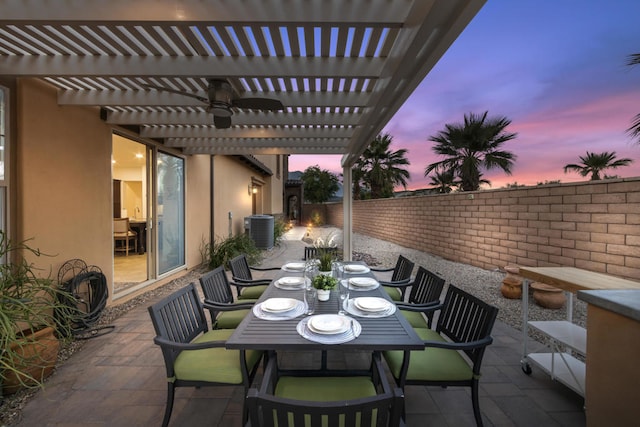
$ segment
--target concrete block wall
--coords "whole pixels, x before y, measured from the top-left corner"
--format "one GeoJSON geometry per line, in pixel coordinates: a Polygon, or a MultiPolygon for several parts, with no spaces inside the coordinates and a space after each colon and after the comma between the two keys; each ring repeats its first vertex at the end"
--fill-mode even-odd
{"type": "MultiPolygon", "coordinates": [[[[640,177],[632,178],[472,192],[360,201],[353,201],[353,231],[454,260],[487,269],[501,268],[508,264],[524,266],[569,266],[640,280],[640,177]]],[[[342,203],[325,205],[327,223],[342,227],[342,203]]]]}

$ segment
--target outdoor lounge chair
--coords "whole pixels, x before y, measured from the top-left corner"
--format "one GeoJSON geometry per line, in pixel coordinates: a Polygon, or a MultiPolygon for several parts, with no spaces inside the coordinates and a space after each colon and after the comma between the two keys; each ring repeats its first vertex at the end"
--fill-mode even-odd
{"type": "MultiPolygon", "coordinates": [[[[243,385],[247,391],[254,377],[263,353],[258,351],[230,350],[225,349],[225,342],[234,330],[208,330],[206,318],[194,282],[185,287],[175,292],[148,308],[156,334],[153,342],[160,346],[164,357],[167,379],[167,396],[166,407],[162,425],[167,426],[171,416],[176,387],[196,387],[226,385],[243,385]]],[[[243,421],[246,420],[246,412],[243,408],[243,421]]]]}
{"type": "Polygon", "coordinates": [[[399,302],[395,303],[401,312],[409,322],[413,328],[431,328],[434,312],[428,309],[440,303],[440,297],[446,280],[420,266],[419,265],[415,278],[410,284],[411,288],[407,303],[399,302]]]}
{"type": "Polygon", "coordinates": [[[298,426],[329,426],[392,427],[399,426],[403,409],[404,401],[401,389],[390,387],[381,363],[379,355],[375,355],[372,362],[372,376],[324,376],[320,377],[298,376],[279,376],[276,357],[269,357],[260,389],[254,388],[249,389],[246,400],[251,427],[298,426]]]}
{"type": "Polygon", "coordinates": [[[242,302],[235,302],[230,284],[227,278],[224,268],[221,266],[201,276],[199,280],[204,296],[204,308],[208,309],[211,315],[212,328],[217,329],[235,329],[238,325],[250,311],[255,301],[246,300],[242,302]]]}
{"type": "Polygon", "coordinates": [[[394,268],[386,268],[382,269],[378,268],[371,268],[372,271],[377,272],[386,272],[393,271],[390,281],[378,280],[384,288],[393,301],[404,301],[405,294],[411,278],[411,274],[414,267],[414,263],[402,255],[399,255],[396,264],[394,268]]]}
{"type": "Polygon", "coordinates": [[[279,270],[279,267],[269,267],[263,268],[250,266],[245,254],[242,254],[235,257],[229,261],[229,265],[232,275],[232,280],[231,284],[237,288],[238,299],[250,299],[254,300],[259,298],[271,281],[271,279],[253,279],[251,271],[268,271],[279,270]]]}
{"type": "Polygon", "coordinates": [[[490,335],[497,315],[498,309],[450,284],[443,303],[432,307],[432,310],[440,310],[435,330],[424,328],[414,329],[419,337],[424,340],[425,349],[421,351],[385,351],[384,356],[397,385],[404,389],[405,385],[470,386],[474,416],[478,426],[482,426],[482,419],[479,406],[478,391],[481,364],[486,347],[492,343],[493,339],[490,335]]]}

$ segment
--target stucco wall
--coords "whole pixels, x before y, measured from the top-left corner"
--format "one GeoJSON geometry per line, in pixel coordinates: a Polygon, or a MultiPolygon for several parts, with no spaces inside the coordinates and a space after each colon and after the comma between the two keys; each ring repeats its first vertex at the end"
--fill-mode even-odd
{"type": "MultiPolygon", "coordinates": [[[[456,261],[490,269],[516,264],[524,266],[572,266],[640,281],[640,177],[624,179],[553,185],[463,193],[362,201],[353,201],[353,232],[365,234],[456,261]]],[[[342,227],[342,204],[327,205],[327,222],[342,227]]]]}
{"type": "Polygon", "coordinates": [[[72,258],[81,258],[89,264],[96,265],[102,269],[107,277],[108,283],[112,283],[112,265],[111,136],[110,128],[101,120],[96,109],[81,107],[58,106],[55,90],[35,79],[19,80],[17,88],[18,104],[16,159],[16,179],[14,183],[17,195],[16,239],[34,239],[29,243],[54,256],[33,260],[47,274],[50,270],[54,277],[61,264],[72,258]]]}

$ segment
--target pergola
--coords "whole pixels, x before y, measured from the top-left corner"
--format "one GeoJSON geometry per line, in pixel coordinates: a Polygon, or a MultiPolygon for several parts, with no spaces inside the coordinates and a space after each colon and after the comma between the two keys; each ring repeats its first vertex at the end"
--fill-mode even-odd
{"type": "MultiPolygon", "coordinates": [[[[0,76],[42,78],[58,89],[58,105],[98,106],[105,122],[132,129],[167,146],[178,148],[185,154],[237,155],[256,154],[341,154],[345,183],[351,180],[350,167],[420,83],[483,5],[485,0],[125,0],[94,1],[76,0],[0,0],[0,76]],[[226,80],[239,97],[264,97],[281,100],[284,110],[272,111],[232,108],[231,127],[215,128],[208,104],[195,97],[207,99],[208,79],[226,80]],[[196,97],[176,94],[186,91],[196,97]]],[[[345,253],[350,253],[350,186],[345,186],[345,237],[345,253]]]]}

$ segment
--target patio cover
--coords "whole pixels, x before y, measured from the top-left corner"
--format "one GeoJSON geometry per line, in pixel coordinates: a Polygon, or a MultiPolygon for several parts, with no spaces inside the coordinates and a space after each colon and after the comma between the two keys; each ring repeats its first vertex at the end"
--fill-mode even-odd
{"type": "MultiPolygon", "coordinates": [[[[483,5],[485,0],[125,0],[94,1],[78,0],[0,0],[0,76],[41,78],[58,88],[58,105],[97,106],[107,123],[135,130],[142,136],[182,150],[185,154],[237,155],[260,154],[341,154],[346,183],[351,181],[350,167],[411,94],[483,5]],[[234,109],[230,129],[216,129],[206,104],[192,97],[150,89],[147,85],[162,86],[207,97],[207,78],[226,79],[240,97],[265,97],[279,99],[285,110],[268,112],[234,109]]],[[[345,206],[345,236],[350,236],[350,191],[346,191],[345,206]]]]}

